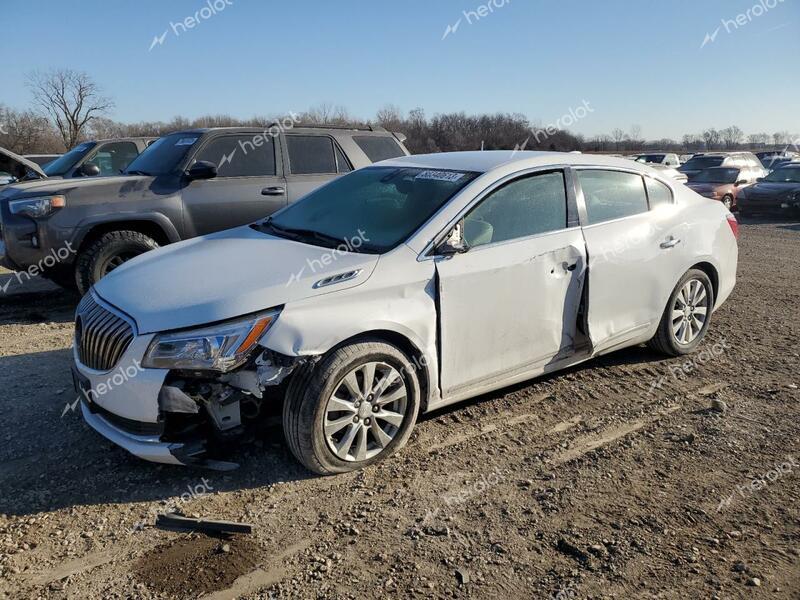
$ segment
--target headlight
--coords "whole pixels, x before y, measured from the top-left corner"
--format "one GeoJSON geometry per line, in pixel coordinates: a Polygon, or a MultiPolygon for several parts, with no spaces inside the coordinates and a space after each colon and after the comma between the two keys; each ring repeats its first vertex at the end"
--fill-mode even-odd
{"type": "Polygon", "coordinates": [[[27,216],[33,218],[39,218],[48,216],[57,210],[66,206],[66,200],[64,196],[60,195],[55,195],[51,196],[44,196],[12,201],[9,204],[9,209],[12,214],[17,214],[27,216]]]}
{"type": "Polygon", "coordinates": [[[151,343],[142,363],[146,368],[201,370],[224,372],[230,371],[245,363],[251,352],[278,316],[279,311],[275,310],[204,328],[158,335],[151,343]]]}

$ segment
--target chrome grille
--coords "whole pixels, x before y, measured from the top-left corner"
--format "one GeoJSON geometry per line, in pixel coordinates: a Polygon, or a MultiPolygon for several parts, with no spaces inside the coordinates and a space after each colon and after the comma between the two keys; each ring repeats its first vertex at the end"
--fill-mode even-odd
{"type": "Polygon", "coordinates": [[[80,302],[76,312],[75,335],[75,342],[80,362],[88,368],[100,371],[109,371],[115,367],[134,338],[134,330],[130,322],[99,304],[89,292],[80,302]]]}

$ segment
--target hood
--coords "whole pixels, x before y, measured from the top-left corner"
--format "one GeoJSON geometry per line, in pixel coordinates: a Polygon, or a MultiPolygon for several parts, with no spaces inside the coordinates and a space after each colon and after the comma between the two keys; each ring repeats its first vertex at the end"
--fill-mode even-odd
{"type": "Polygon", "coordinates": [[[789,198],[797,192],[800,192],[800,184],[795,183],[765,182],[759,182],[747,189],[746,194],[748,198],[778,199],[785,197],[789,198]]]}
{"type": "Polygon", "coordinates": [[[70,179],[64,179],[60,177],[51,177],[41,180],[16,183],[3,190],[3,197],[18,196],[32,196],[44,194],[67,194],[73,191],[90,190],[101,187],[108,189],[110,194],[118,194],[127,193],[140,187],[153,180],[153,177],[147,176],[121,175],[120,176],[98,177],[70,179]]]}
{"type": "Polygon", "coordinates": [[[39,165],[33,162],[4,148],[0,147],[0,170],[9,173],[19,180],[30,173],[39,178],[46,178],[46,175],[39,165]]]}
{"type": "Polygon", "coordinates": [[[379,259],[378,255],[347,252],[305,244],[268,235],[245,226],[177,243],[140,256],[126,263],[101,280],[95,287],[95,292],[106,301],[122,310],[135,320],[140,334],[152,333],[203,325],[234,318],[288,303],[357,286],[365,282],[371,275],[379,259]],[[337,284],[315,288],[314,284],[325,278],[361,269],[357,277],[337,284]]]}

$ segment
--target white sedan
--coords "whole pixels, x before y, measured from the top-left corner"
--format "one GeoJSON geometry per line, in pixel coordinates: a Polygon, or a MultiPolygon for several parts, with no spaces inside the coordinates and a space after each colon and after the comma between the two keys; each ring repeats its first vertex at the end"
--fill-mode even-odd
{"type": "Polygon", "coordinates": [[[133,259],[99,282],[82,301],[76,314],[75,378],[85,420],[101,434],[141,458],[164,463],[230,467],[217,459],[216,441],[233,439],[261,416],[265,404],[282,403],[284,434],[294,455],[313,472],[336,473],[360,468],[387,457],[406,443],[419,414],[578,363],[609,352],[643,343],[671,356],[693,352],[706,334],[713,312],[728,298],[736,282],[737,220],[718,202],[706,199],[645,165],[623,159],[581,154],[497,151],[436,154],[396,158],[343,176],[261,222],[168,246],[133,259]]]}

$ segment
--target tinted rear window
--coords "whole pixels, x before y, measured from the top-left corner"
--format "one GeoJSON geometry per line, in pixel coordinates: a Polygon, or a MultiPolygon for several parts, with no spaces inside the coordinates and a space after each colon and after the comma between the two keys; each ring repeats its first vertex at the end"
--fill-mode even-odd
{"type": "Polygon", "coordinates": [[[405,153],[394,138],[386,136],[353,136],[353,139],[356,143],[372,162],[376,162],[406,155],[405,153]]]}
{"type": "Polygon", "coordinates": [[[326,136],[309,136],[291,135],[286,137],[291,174],[328,174],[337,172],[336,158],[334,152],[333,140],[326,136]]]}

